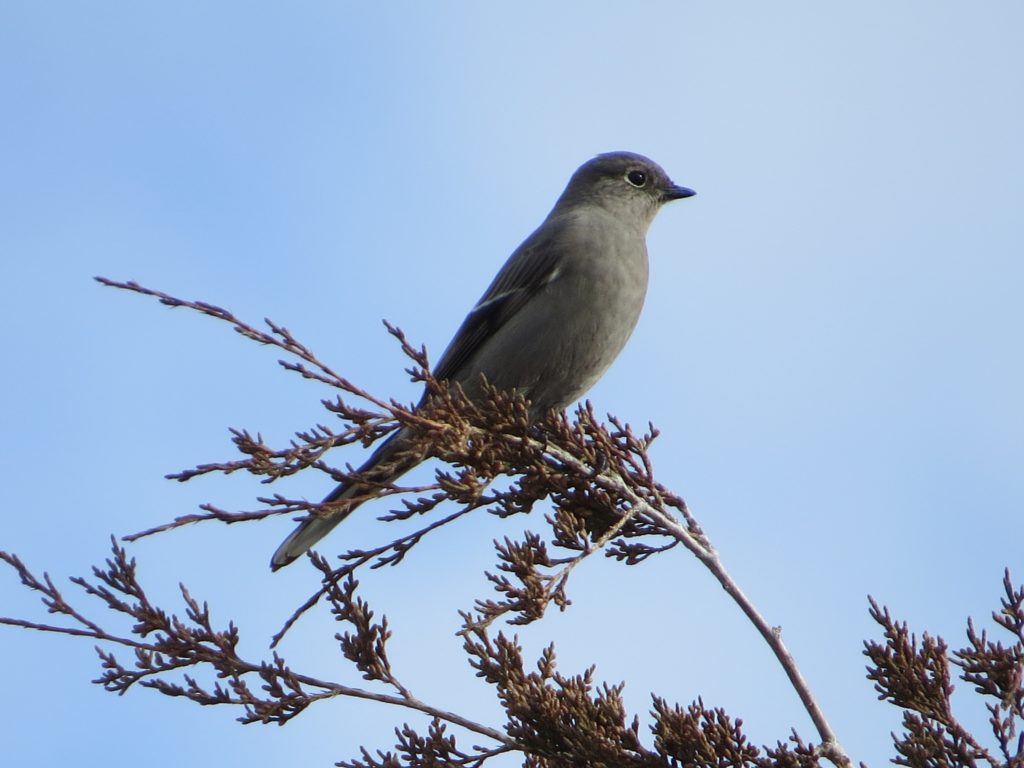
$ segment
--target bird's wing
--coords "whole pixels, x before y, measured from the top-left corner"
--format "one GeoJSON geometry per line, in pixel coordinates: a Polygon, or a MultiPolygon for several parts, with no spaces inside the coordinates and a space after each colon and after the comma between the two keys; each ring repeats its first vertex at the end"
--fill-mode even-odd
{"type": "Polygon", "coordinates": [[[455,377],[466,363],[495,332],[517,313],[546,285],[559,277],[559,248],[557,242],[549,238],[537,239],[531,237],[516,251],[496,277],[494,281],[466,318],[442,356],[434,372],[437,379],[449,379],[455,377]]]}

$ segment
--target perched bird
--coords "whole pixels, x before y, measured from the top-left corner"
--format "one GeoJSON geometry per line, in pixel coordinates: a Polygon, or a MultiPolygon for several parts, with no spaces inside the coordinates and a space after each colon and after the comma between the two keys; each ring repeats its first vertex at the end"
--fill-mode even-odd
{"type": "MultiPolygon", "coordinates": [[[[599,155],[577,169],[544,222],[515,250],[457,332],[433,372],[438,379],[459,384],[470,399],[481,396],[481,374],[498,389],[520,392],[528,401],[531,419],[566,407],[588,390],[614,361],[636,325],[644,300],[648,281],[648,262],[645,235],[662,204],[696,194],[691,190],[674,184],[660,166],[643,156],[625,151],[599,155]]],[[[341,484],[323,500],[338,507],[328,515],[309,517],[283,542],[273,556],[270,567],[275,570],[293,562],[347,517],[376,486],[354,482],[341,484]]],[[[357,472],[375,484],[392,482],[423,458],[406,451],[409,433],[401,428],[377,449],[357,472]]]]}

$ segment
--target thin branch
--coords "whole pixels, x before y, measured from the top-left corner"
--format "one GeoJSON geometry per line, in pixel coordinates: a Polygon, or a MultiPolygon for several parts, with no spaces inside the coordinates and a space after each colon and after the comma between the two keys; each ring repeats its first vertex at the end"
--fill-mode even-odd
{"type": "MultiPolygon", "coordinates": [[[[340,399],[326,407],[351,425],[337,436],[325,428],[299,434],[289,448],[275,452],[247,432],[235,431],[235,444],[246,456],[245,460],[203,465],[174,476],[182,481],[207,472],[231,473],[243,469],[263,477],[264,483],[309,468],[330,471],[321,462],[322,453],[336,445],[377,440],[397,422],[421,434],[435,456],[467,467],[460,478],[450,480],[439,475],[440,494],[392,517],[398,519],[431,510],[446,497],[464,505],[458,512],[375,550],[349,552],[347,564],[331,572],[322,561],[323,587],[300,607],[274,639],[275,644],[297,618],[359,567],[398,563],[426,534],[487,503],[494,503],[502,516],[529,511],[535,502],[548,496],[557,510],[552,522],[556,546],[580,551],[569,559],[514,563],[510,544],[507,564],[522,569],[522,578],[545,585],[533,595],[529,619],[539,618],[548,602],[566,605],[565,586],[569,574],[585,557],[602,550],[630,565],[673,547],[626,543],[625,539],[660,535],[682,544],[707,567],[764,638],[783,667],[822,739],[820,753],[843,768],[850,764],[777,629],[772,628],[732,578],[683,501],[656,483],[646,449],[658,433],[651,427],[649,435],[637,439],[628,428],[611,417],[612,431],[598,423],[588,403],[571,425],[564,415],[538,428],[531,426],[522,399],[492,391],[480,402],[468,403],[460,392],[432,379],[424,349],[413,349],[399,329],[387,326],[415,365],[408,373],[426,384],[428,396],[417,409],[375,397],[335,372],[282,326],[266,319],[267,331],[249,325],[221,307],[198,301],[186,301],[133,283],[96,278],[105,285],[150,296],[171,307],[184,307],[227,322],[242,336],[282,351],[294,359],[280,362],[284,368],[354,396],[377,408],[375,412],[354,408],[340,399]],[[514,491],[484,499],[482,489],[498,473],[522,478],[514,491]],[[542,576],[535,570],[537,565],[557,570],[542,576]]],[[[281,508],[232,514],[206,505],[204,515],[190,515],[145,531],[135,537],[209,519],[231,522],[299,511],[330,512],[317,505],[277,498],[268,501],[281,508]]],[[[102,586],[91,592],[122,612],[126,606],[102,586]]],[[[163,628],[166,618],[157,609],[143,605],[154,624],[163,628]]],[[[285,674],[287,680],[316,686],[321,682],[285,674]]],[[[266,665],[238,668],[272,676],[266,665]]],[[[228,643],[233,629],[224,636],[210,634],[211,642],[228,643]]],[[[331,688],[321,695],[358,695],[331,688]]],[[[495,580],[499,589],[515,590],[503,580],[495,580]]],[[[386,495],[399,489],[375,489],[375,495],[386,495]]],[[[144,643],[136,647],[147,652],[160,653],[144,643]]]]}
{"type": "MultiPolygon", "coordinates": [[[[782,639],[781,630],[771,625],[759,611],[727,571],[717,552],[703,534],[693,534],[693,529],[698,527],[684,504],[683,513],[689,526],[682,525],[664,509],[652,505],[637,495],[634,489],[617,474],[603,471],[594,476],[595,482],[614,489],[634,505],[633,514],[649,518],[681,543],[704,564],[759,632],[782,666],[822,740],[822,755],[841,768],[852,765],[852,761],[843,749],[795,661],[782,639]]],[[[566,450],[547,444],[547,451],[580,473],[590,469],[566,450]]]]}

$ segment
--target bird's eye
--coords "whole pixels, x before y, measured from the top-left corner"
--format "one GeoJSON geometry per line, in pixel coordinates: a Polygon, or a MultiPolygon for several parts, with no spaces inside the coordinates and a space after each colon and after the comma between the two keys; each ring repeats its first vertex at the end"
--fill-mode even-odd
{"type": "Polygon", "coordinates": [[[647,176],[643,171],[637,170],[631,170],[626,175],[626,180],[635,187],[640,188],[644,187],[647,181],[647,176]]]}

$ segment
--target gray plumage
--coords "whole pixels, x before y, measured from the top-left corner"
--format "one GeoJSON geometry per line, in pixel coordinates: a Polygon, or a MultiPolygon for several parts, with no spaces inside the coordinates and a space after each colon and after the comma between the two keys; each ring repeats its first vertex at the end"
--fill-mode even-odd
{"type": "MultiPolygon", "coordinates": [[[[578,168],[544,222],[516,249],[457,332],[434,370],[436,377],[460,384],[469,398],[479,397],[481,373],[496,388],[519,391],[529,400],[531,418],[566,407],[588,390],[614,361],[636,325],[644,300],[649,276],[645,234],[663,203],[693,195],[694,191],[675,185],[659,165],[640,155],[623,151],[599,155],[578,168]]],[[[325,504],[352,499],[327,516],[308,517],[277,549],[270,565],[275,570],[294,561],[350,514],[374,490],[371,484],[343,483],[324,499],[325,504]]],[[[381,445],[358,471],[372,483],[391,483],[422,459],[403,451],[408,435],[401,429],[381,445]]]]}

